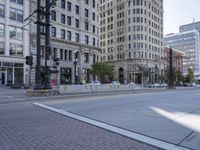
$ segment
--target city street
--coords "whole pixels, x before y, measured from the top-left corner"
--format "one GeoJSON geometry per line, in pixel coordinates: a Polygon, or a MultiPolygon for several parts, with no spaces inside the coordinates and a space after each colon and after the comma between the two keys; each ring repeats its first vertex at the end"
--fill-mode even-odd
{"type": "Polygon", "coordinates": [[[162,149],[175,150],[199,150],[200,146],[200,95],[200,90],[197,88],[179,88],[175,90],[168,90],[148,89],[144,90],[113,93],[103,93],[64,95],[44,97],[29,97],[25,95],[25,90],[21,89],[17,90],[6,88],[0,88],[0,144],[0,149],[5,150],[12,150],[43,149],[47,150],[51,149],[90,150],[114,150],[158,150],[162,149]]]}
{"type": "Polygon", "coordinates": [[[85,98],[79,99],[81,98],[74,99],[71,101],[62,101],[46,102],[45,104],[53,107],[59,109],[64,110],[71,113],[102,122],[113,126],[118,127],[137,133],[150,137],[163,141],[192,149],[199,150],[200,148],[200,90],[198,89],[196,90],[177,90],[165,92],[153,93],[128,94],[113,96],[108,96],[85,98]]]}

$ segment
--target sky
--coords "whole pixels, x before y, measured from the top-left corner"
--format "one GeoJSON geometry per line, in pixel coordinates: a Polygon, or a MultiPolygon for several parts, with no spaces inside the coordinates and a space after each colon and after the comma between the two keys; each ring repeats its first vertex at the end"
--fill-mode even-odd
{"type": "Polygon", "coordinates": [[[164,35],[171,33],[178,33],[179,31],[179,26],[193,22],[193,18],[195,21],[200,21],[200,0],[164,0],[164,35]]]}

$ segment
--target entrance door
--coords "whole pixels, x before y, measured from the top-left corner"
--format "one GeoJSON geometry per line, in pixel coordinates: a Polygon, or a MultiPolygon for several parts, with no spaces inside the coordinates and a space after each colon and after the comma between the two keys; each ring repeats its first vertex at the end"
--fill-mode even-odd
{"type": "Polygon", "coordinates": [[[123,68],[119,68],[119,81],[120,83],[124,83],[124,72],[123,68]]]}
{"type": "Polygon", "coordinates": [[[5,72],[0,72],[0,85],[5,85],[5,72]]]}

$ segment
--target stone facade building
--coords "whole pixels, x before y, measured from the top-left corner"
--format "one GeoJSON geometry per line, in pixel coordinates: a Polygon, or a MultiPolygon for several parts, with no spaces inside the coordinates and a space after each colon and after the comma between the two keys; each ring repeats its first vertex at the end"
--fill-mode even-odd
{"type": "MultiPolygon", "coordinates": [[[[90,72],[92,68],[92,64],[96,62],[100,61],[99,33],[99,16],[98,12],[99,6],[98,0],[60,0],[56,2],[56,6],[51,9],[51,59],[49,62],[50,67],[56,67],[54,60],[55,58],[59,58],[59,65],[55,68],[57,68],[58,72],[57,74],[52,74],[51,78],[55,80],[59,84],[64,84],[85,83],[90,82],[92,79],[90,72]]],[[[30,34],[30,47],[32,55],[35,56],[36,52],[36,26],[33,22],[30,26],[31,31],[30,34]]],[[[34,64],[31,70],[31,78],[32,84],[34,84],[35,74],[35,62],[36,58],[34,56],[34,64]]],[[[42,65],[44,65],[44,52],[45,47],[44,40],[42,40],[42,50],[41,54],[43,58],[42,61],[42,65]]],[[[36,9],[36,0],[31,0],[31,13],[36,9]]],[[[42,0],[43,6],[46,1],[42,0]]],[[[34,15],[34,21],[36,16],[34,15]]]]}
{"type": "Polygon", "coordinates": [[[163,65],[160,59],[164,54],[163,45],[163,0],[104,0],[100,0],[100,38],[102,50],[102,61],[112,63],[115,69],[115,80],[118,80],[122,83],[126,83],[133,82],[141,84],[150,82],[151,83],[159,82],[159,77],[163,72],[163,65]]]}

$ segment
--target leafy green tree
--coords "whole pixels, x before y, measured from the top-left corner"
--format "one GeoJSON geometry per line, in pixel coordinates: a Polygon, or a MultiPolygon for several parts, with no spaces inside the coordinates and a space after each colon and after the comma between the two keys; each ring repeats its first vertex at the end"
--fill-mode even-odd
{"type": "Polygon", "coordinates": [[[188,68],[188,73],[186,77],[186,82],[189,82],[190,83],[195,81],[195,78],[193,70],[194,69],[188,68]]]}
{"type": "Polygon", "coordinates": [[[177,70],[176,72],[177,82],[179,83],[184,81],[185,79],[185,78],[182,73],[181,71],[177,70]]]}
{"type": "Polygon", "coordinates": [[[109,82],[104,80],[112,80],[113,78],[114,73],[113,68],[113,66],[107,63],[103,62],[99,62],[92,65],[92,75],[97,76],[100,80],[102,82],[109,82]]]}

